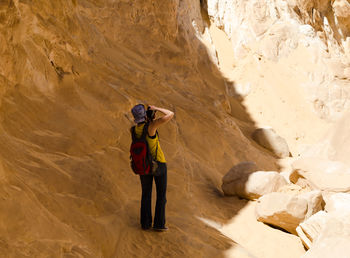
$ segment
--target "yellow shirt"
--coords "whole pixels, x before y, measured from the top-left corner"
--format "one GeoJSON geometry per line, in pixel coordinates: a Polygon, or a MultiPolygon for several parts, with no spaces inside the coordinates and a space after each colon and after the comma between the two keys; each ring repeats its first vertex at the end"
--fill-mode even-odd
{"type": "MultiPolygon", "coordinates": [[[[147,131],[146,139],[149,146],[150,151],[152,155],[155,160],[164,163],[166,163],[165,157],[163,152],[160,146],[158,134],[156,133],[155,137],[153,138],[149,137],[147,131]],[[158,150],[157,148],[158,145],[158,150]]],[[[135,132],[137,137],[141,137],[145,123],[138,125],[135,126],[135,132]]]]}

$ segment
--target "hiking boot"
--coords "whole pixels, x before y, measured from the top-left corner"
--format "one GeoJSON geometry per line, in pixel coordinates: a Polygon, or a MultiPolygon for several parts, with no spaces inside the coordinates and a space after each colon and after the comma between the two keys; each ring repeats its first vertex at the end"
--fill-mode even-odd
{"type": "Polygon", "coordinates": [[[157,227],[153,227],[153,230],[160,232],[164,232],[168,230],[168,228],[166,227],[159,228],[157,227]]]}

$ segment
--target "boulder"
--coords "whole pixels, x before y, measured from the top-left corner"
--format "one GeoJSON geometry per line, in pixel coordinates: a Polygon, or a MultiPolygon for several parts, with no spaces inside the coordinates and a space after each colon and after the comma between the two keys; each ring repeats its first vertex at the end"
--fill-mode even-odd
{"type": "Polygon", "coordinates": [[[341,162],[317,158],[301,158],[296,161],[292,164],[293,167],[293,171],[290,176],[290,181],[296,184],[306,184],[313,189],[318,189],[323,191],[340,192],[350,192],[350,168],[345,164],[341,162]]]}
{"type": "Polygon", "coordinates": [[[308,203],[306,199],[284,193],[276,193],[278,192],[265,195],[259,198],[256,208],[256,214],[257,220],[266,223],[286,230],[291,233],[296,234],[296,229],[299,224],[304,220],[308,212],[308,203]]]}
{"type": "MultiPolygon", "coordinates": [[[[350,19],[350,3],[346,0],[335,0],[332,5],[334,12],[337,17],[341,19],[348,20],[350,19]]],[[[349,21],[347,21],[347,25],[349,25],[349,21]]]]}
{"type": "Polygon", "coordinates": [[[287,184],[287,181],[278,172],[272,171],[255,171],[257,168],[255,164],[245,163],[241,163],[231,169],[223,178],[222,191],[227,195],[235,195],[247,199],[252,200],[257,199],[263,195],[269,193],[277,191],[281,187],[287,184]]]}
{"type": "Polygon", "coordinates": [[[307,249],[311,248],[313,242],[318,238],[322,231],[326,222],[328,215],[325,211],[319,211],[300,224],[296,229],[298,235],[307,249]]]}
{"type": "Polygon", "coordinates": [[[278,157],[281,158],[285,158],[290,156],[290,151],[287,143],[285,139],[284,139],[280,136],[271,128],[259,128],[254,131],[252,135],[253,140],[257,142],[258,144],[267,149],[273,153],[278,157]]]}
{"type": "Polygon", "coordinates": [[[302,192],[299,196],[298,194],[298,198],[302,198],[306,200],[308,204],[308,208],[307,213],[305,216],[305,220],[306,219],[310,217],[314,214],[322,210],[323,210],[324,204],[323,195],[322,197],[322,192],[318,190],[317,190],[309,192],[303,193],[302,192]]]}
{"type": "Polygon", "coordinates": [[[306,253],[302,258],[316,258],[325,257],[350,258],[350,225],[349,220],[345,220],[342,218],[337,217],[327,214],[324,219],[325,219],[323,225],[321,225],[319,234],[313,242],[310,249],[306,253]]]}
{"type": "Polygon", "coordinates": [[[350,194],[346,193],[327,193],[329,194],[324,194],[325,204],[326,202],[325,209],[326,211],[330,213],[335,213],[341,215],[347,216],[347,214],[350,218],[350,194]]]}
{"type": "MultiPolygon", "coordinates": [[[[350,238],[350,212],[349,205],[350,203],[349,194],[339,193],[332,194],[330,193],[324,196],[326,204],[325,209],[328,211],[320,211],[308,218],[297,227],[296,231],[306,248],[310,248],[313,250],[307,253],[311,256],[304,256],[306,257],[350,257],[348,256],[344,256],[344,253],[332,248],[325,248],[326,245],[335,244],[338,240],[340,244],[337,248],[342,248],[345,250],[343,245],[349,244],[350,238]],[[327,256],[316,256],[321,254],[323,250],[327,256]],[[330,256],[333,251],[338,255],[330,256]]],[[[346,253],[350,255],[350,252],[346,253]]]]}
{"type": "Polygon", "coordinates": [[[235,181],[239,180],[243,177],[248,177],[248,175],[259,170],[255,162],[242,162],[232,167],[225,175],[222,179],[223,184],[228,184],[235,181]]]}

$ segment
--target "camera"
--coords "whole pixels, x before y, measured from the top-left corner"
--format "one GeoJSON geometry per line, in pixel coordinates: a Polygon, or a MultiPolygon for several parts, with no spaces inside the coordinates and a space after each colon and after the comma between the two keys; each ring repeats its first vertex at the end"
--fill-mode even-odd
{"type": "Polygon", "coordinates": [[[156,110],[151,110],[150,107],[148,107],[146,112],[147,118],[149,121],[153,121],[153,120],[155,117],[156,110]]]}

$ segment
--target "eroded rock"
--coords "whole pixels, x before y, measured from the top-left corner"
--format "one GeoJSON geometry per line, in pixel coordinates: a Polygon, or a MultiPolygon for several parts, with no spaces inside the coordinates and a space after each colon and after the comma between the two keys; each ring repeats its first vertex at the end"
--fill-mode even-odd
{"type": "MultiPolygon", "coordinates": [[[[330,250],[323,249],[321,246],[328,242],[331,243],[337,239],[341,239],[345,240],[349,238],[350,232],[342,230],[350,226],[350,194],[342,193],[324,193],[325,207],[325,211],[320,211],[308,218],[297,227],[297,232],[306,248],[312,248],[315,244],[316,246],[315,250],[310,251],[310,257],[318,257],[314,255],[319,255],[321,251],[330,252],[330,250]]],[[[336,257],[344,257],[342,253],[338,253],[336,257]]]]}
{"type": "Polygon", "coordinates": [[[293,167],[294,171],[290,174],[290,181],[296,184],[305,184],[309,186],[313,189],[318,189],[323,191],[342,192],[350,192],[350,168],[345,164],[341,162],[317,158],[301,158],[293,163],[293,167]]]}
{"type": "Polygon", "coordinates": [[[252,200],[257,199],[263,195],[269,193],[277,191],[277,190],[288,183],[278,172],[272,171],[256,171],[257,169],[255,163],[248,162],[244,162],[237,165],[232,168],[223,178],[222,190],[224,191],[225,195],[235,195],[243,198],[252,200]]]}
{"type": "Polygon", "coordinates": [[[253,132],[252,137],[257,143],[274,153],[277,157],[281,158],[285,158],[290,156],[290,151],[287,143],[285,139],[284,139],[276,133],[273,129],[269,128],[260,128],[258,129],[257,129],[253,132]]]}
{"type": "Polygon", "coordinates": [[[318,238],[322,231],[326,222],[328,214],[324,211],[319,211],[300,224],[296,229],[298,235],[307,249],[311,248],[313,242],[318,238]]]}
{"type": "Polygon", "coordinates": [[[291,233],[296,234],[296,229],[299,224],[304,220],[307,214],[308,210],[308,202],[303,198],[299,198],[295,196],[284,193],[270,193],[259,198],[256,208],[256,214],[257,220],[286,230],[291,233]]]}
{"type": "Polygon", "coordinates": [[[344,216],[349,215],[350,218],[350,194],[346,193],[333,193],[335,194],[327,193],[329,194],[324,194],[325,204],[326,202],[325,209],[326,211],[330,213],[343,214],[344,216]]]}
{"type": "Polygon", "coordinates": [[[307,192],[301,194],[297,197],[305,199],[308,203],[308,210],[306,215],[305,218],[306,219],[310,217],[314,214],[322,210],[324,205],[324,201],[323,199],[322,192],[318,190],[314,190],[316,191],[307,192]]]}
{"type": "Polygon", "coordinates": [[[337,217],[327,214],[324,219],[325,219],[324,225],[320,224],[321,228],[319,235],[316,239],[312,244],[310,250],[302,258],[316,258],[325,257],[350,258],[350,225],[349,220],[345,220],[342,218],[337,217]]]}

